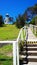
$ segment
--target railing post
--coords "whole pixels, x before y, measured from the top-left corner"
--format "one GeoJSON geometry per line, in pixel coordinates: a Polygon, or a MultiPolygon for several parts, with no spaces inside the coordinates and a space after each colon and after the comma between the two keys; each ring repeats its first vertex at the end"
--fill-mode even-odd
{"type": "Polygon", "coordinates": [[[19,45],[17,41],[17,65],[19,65],[19,45]]]}
{"type": "Polygon", "coordinates": [[[23,40],[23,28],[22,31],[20,35],[22,42],[23,40]]]}
{"type": "Polygon", "coordinates": [[[16,58],[17,51],[16,50],[17,46],[16,48],[17,44],[16,42],[13,42],[13,65],[17,65],[16,58]]]}

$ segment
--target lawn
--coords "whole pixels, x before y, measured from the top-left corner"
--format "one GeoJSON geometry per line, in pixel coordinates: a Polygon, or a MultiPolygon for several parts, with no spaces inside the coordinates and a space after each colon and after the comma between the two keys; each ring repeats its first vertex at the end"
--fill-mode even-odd
{"type": "Polygon", "coordinates": [[[14,25],[5,25],[4,27],[0,27],[0,40],[12,40],[17,38],[19,31],[19,29],[14,25]]]}
{"type": "Polygon", "coordinates": [[[6,45],[3,44],[1,48],[0,46],[0,53],[2,53],[6,55],[7,54],[11,52],[12,52],[13,48],[13,45],[11,44],[4,44],[6,45]]]}
{"type": "Polygon", "coordinates": [[[11,60],[8,60],[4,61],[0,61],[0,65],[13,65],[12,61],[11,60]]]}
{"type": "Polygon", "coordinates": [[[4,45],[4,43],[2,47],[0,47],[0,65],[9,65],[7,64],[12,65],[13,65],[13,60],[12,62],[13,59],[11,54],[10,56],[10,52],[12,55],[12,46],[13,48],[12,44],[10,44],[4,45]]]}

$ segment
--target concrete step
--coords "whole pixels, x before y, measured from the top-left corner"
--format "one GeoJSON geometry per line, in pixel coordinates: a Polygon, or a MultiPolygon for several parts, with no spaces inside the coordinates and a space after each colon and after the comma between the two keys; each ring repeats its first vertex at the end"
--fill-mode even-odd
{"type": "Polygon", "coordinates": [[[33,51],[37,51],[37,47],[27,47],[29,51],[30,50],[33,51]]]}
{"type": "MultiPolygon", "coordinates": [[[[37,51],[28,51],[27,53],[28,57],[29,55],[33,56],[37,56],[37,51]]],[[[19,54],[21,55],[26,55],[26,52],[24,51],[19,54]]]]}
{"type": "Polygon", "coordinates": [[[26,45],[29,46],[37,46],[37,44],[33,43],[35,44],[31,44],[27,43],[29,44],[24,44],[25,47],[26,45]]]}
{"type": "Polygon", "coordinates": [[[26,49],[24,46],[22,51],[26,51],[24,50],[31,51],[37,51],[37,47],[27,47],[26,49]]]}
{"type": "Polygon", "coordinates": [[[33,48],[31,49],[36,48],[37,48],[37,47],[26,47],[29,48],[33,48]]]}
{"type": "Polygon", "coordinates": [[[36,50],[37,52],[37,47],[26,47],[28,48],[23,47],[23,50],[27,50],[25,49],[35,51],[36,50]]]}
{"type": "Polygon", "coordinates": [[[28,56],[28,61],[31,62],[37,62],[37,56],[28,56]]]}
{"type": "Polygon", "coordinates": [[[23,45],[26,46],[37,46],[37,44],[33,43],[35,44],[31,43],[33,44],[29,43],[31,44],[28,43],[23,45]]]}
{"type": "Polygon", "coordinates": [[[20,60],[21,60],[22,64],[19,65],[25,65],[29,61],[29,62],[37,62],[37,44],[28,44],[26,45],[24,43],[23,50],[21,51],[21,53],[20,53],[20,60]],[[27,52],[27,55],[26,55],[26,52],[27,52]],[[28,50],[26,51],[26,50],[28,50]],[[27,48],[26,47],[27,47],[27,48]],[[25,62],[26,62],[26,63],[25,62]]]}
{"type": "Polygon", "coordinates": [[[29,55],[32,56],[37,56],[37,51],[28,51],[28,57],[29,55]]]}
{"type": "Polygon", "coordinates": [[[32,56],[37,56],[37,53],[28,53],[28,57],[29,55],[32,56]]]}
{"type": "Polygon", "coordinates": [[[36,43],[34,42],[35,43],[31,42],[33,43],[29,42],[31,43],[28,42],[23,44],[26,45],[26,44],[29,45],[37,45],[37,41],[36,43]]]}
{"type": "Polygon", "coordinates": [[[37,53],[37,51],[28,51],[28,53],[37,53]]]}

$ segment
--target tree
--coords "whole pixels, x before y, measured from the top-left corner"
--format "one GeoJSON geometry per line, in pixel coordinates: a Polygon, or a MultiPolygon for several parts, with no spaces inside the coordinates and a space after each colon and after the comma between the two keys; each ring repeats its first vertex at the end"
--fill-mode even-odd
{"type": "Polygon", "coordinates": [[[0,27],[2,27],[4,23],[3,17],[4,16],[0,15],[0,27]]]}
{"type": "Polygon", "coordinates": [[[35,25],[35,19],[33,18],[30,23],[31,24],[35,25]]]}
{"type": "Polygon", "coordinates": [[[35,18],[35,25],[37,25],[37,15],[35,18]]]}
{"type": "Polygon", "coordinates": [[[31,20],[30,24],[37,25],[37,16],[36,16],[31,20]]]}
{"type": "Polygon", "coordinates": [[[19,15],[18,16],[16,19],[16,26],[19,28],[23,27],[25,25],[25,21],[23,16],[19,15]]]}
{"type": "MultiPolygon", "coordinates": [[[[26,19],[27,22],[30,18],[30,20],[37,15],[37,4],[34,5],[34,6],[27,8],[27,9],[24,14],[24,16],[26,19]]],[[[35,21],[36,23],[36,20],[35,21]]]]}
{"type": "Polygon", "coordinates": [[[37,15],[37,4],[33,5],[35,6],[29,7],[27,8],[23,15],[18,15],[18,17],[16,19],[16,23],[17,27],[23,27],[25,23],[25,22],[29,21],[29,22],[33,24],[37,24],[37,18],[35,16],[37,15]],[[35,18],[35,21],[34,19],[35,18]],[[31,21],[32,22],[30,22],[30,21],[31,21]]]}

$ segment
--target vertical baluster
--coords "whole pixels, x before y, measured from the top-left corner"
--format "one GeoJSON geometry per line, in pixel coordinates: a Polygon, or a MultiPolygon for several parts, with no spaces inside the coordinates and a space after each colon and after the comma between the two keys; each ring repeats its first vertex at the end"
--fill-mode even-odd
{"type": "Polygon", "coordinates": [[[23,42],[23,28],[21,33],[20,37],[21,35],[21,39],[23,42]]]}
{"type": "Polygon", "coordinates": [[[24,41],[26,38],[26,28],[24,26],[24,41]]]}
{"type": "Polygon", "coordinates": [[[23,42],[24,40],[24,27],[23,29],[23,42]]]}
{"type": "Polygon", "coordinates": [[[17,41],[17,65],[19,65],[19,45],[17,41]]]}
{"type": "Polygon", "coordinates": [[[25,39],[25,28],[23,26],[23,42],[25,39]]]}
{"type": "Polygon", "coordinates": [[[18,43],[14,42],[13,45],[13,65],[16,65],[16,44],[18,43]]]}

